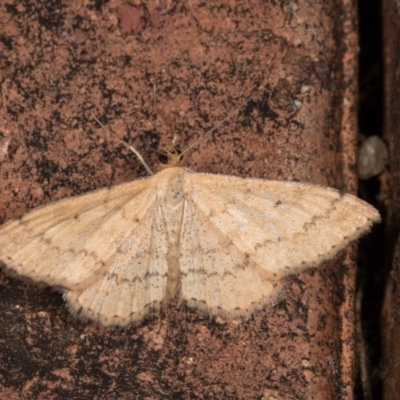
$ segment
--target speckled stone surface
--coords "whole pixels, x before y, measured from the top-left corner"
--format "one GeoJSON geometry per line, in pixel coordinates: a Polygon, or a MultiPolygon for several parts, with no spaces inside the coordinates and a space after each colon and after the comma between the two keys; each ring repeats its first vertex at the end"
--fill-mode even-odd
{"type": "MultiPolygon", "coordinates": [[[[182,150],[253,94],[251,100],[239,111],[238,115],[186,155],[184,164],[193,171],[313,182],[355,192],[354,172],[356,64],[357,39],[352,4],[324,1],[276,4],[258,1],[218,1],[214,2],[178,1],[140,2],[44,2],[11,0],[0,4],[1,35],[0,40],[0,222],[16,217],[40,204],[147,175],[135,157],[94,122],[92,113],[143,154],[151,166],[156,166],[158,155],[150,149],[166,147],[177,134],[182,150]],[[157,102],[152,101],[155,88],[157,102]]],[[[353,288],[355,267],[349,253],[317,270],[309,271],[289,279],[279,301],[241,325],[220,324],[189,310],[171,306],[161,316],[138,327],[111,331],[74,319],[65,308],[59,293],[0,275],[0,393],[10,399],[308,399],[352,399],[353,353],[353,288]]]]}

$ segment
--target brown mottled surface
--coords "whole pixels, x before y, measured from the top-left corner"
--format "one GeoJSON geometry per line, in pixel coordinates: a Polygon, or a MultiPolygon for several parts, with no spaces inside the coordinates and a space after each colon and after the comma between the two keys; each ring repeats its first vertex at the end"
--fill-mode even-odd
{"type": "Polygon", "coordinates": [[[380,374],[383,381],[383,399],[388,400],[398,400],[400,391],[400,236],[400,126],[399,122],[400,90],[398,82],[398,71],[400,60],[400,20],[399,16],[400,4],[394,1],[385,0],[383,4],[385,53],[384,52],[385,72],[385,139],[389,142],[391,166],[391,192],[392,198],[389,204],[388,223],[388,232],[391,242],[388,246],[388,253],[386,269],[387,273],[386,280],[384,305],[383,305],[381,334],[382,332],[383,356],[380,374]]]}
{"type": "MultiPolygon", "coordinates": [[[[238,116],[196,147],[186,158],[186,166],[195,171],[307,181],[354,191],[355,94],[356,42],[353,4],[328,1],[286,3],[282,6],[258,1],[184,2],[166,1],[131,4],[129,12],[121,12],[121,2],[24,2],[11,0],[0,5],[1,36],[0,217],[2,222],[50,201],[146,175],[136,158],[94,123],[91,112],[113,128],[118,136],[135,145],[152,166],[158,157],[150,148],[168,145],[177,133],[183,149],[245,100],[258,86],[263,86],[239,112],[238,116]],[[153,87],[157,95],[156,109],[153,103],[153,87]]],[[[0,393],[8,398],[45,399],[52,398],[87,399],[227,398],[236,399],[352,399],[354,264],[348,255],[324,267],[290,278],[279,302],[240,326],[221,325],[188,310],[170,307],[162,316],[139,327],[121,331],[110,331],[78,321],[69,315],[59,294],[0,275],[0,393]]]]}

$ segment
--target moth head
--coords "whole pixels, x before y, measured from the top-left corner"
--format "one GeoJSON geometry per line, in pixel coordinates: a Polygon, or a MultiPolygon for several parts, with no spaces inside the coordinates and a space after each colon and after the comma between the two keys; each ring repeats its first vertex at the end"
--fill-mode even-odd
{"type": "Polygon", "coordinates": [[[173,146],[171,148],[164,151],[158,151],[160,164],[160,168],[163,169],[174,167],[181,167],[182,153],[177,147],[173,146]]]}

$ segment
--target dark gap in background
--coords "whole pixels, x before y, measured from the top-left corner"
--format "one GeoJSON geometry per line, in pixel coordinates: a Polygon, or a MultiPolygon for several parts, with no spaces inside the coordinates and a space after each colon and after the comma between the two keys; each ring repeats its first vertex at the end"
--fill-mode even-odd
{"type": "MultiPolygon", "coordinates": [[[[375,228],[370,236],[360,242],[360,249],[358,283],[358,290],[361,290],[362,300],[361,324],[365,346],[364,350],[368,365],[370,393],[366,392],[361,381],[360,368],[358,370],[355,392],[355,400],[377,400],[382,399],[382,385],[379,368],[381,359],[380,324],[380,316],[382,307],[384,284],[383,274],[384,252],[384,233],[383,224],[375,228]]],[[[361,138],[373,135],[382,136],[384,115],[383,102],[383,58],[382,5],[380,0],[365,0],[358,3],[360,52],[359,57],[360,64],[359,75],[359,130],[361,138]]],[[[360,181],[360,193],[371,193],[371,198],[365,200],[373,200],[379,193],[379,178],[372,178],[367,181],[360,181]]],[[[363,350],[358,345],[356,349],[358,356],[363,350]]],[[[374,205],[378,205],[376,199],[374,205]]],[[[362,358],[358,362],[364,362],[362,358]]]]}

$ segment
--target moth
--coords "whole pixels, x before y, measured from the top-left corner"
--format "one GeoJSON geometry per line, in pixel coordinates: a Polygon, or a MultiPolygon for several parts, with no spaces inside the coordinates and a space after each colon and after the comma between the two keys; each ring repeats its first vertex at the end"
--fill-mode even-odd
{"type": "Polygon", "coordinates": [[[369,231],[372,225],[381,220],[378,211],[367,203],[349,194],[344,194],[334,189],[305,183],[275,181],[191,172],[180,166],[181,156],[170,152],[168,163],[156,175],[58,201],[35,209],[0,226],[0,259],[6,271],[52,286],[61,291],[72,313],[107,326],[125,326],[141,322],[146,316],[156,314],[174,298],[190,307],[214,316],[229,318],[245,318],[269,304],[276,296],[283,278],[307,268],[318,266],[324,261],[332,258],[351,242],[369,231]]]}

